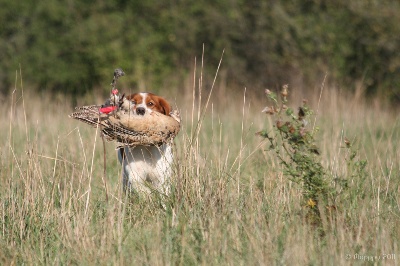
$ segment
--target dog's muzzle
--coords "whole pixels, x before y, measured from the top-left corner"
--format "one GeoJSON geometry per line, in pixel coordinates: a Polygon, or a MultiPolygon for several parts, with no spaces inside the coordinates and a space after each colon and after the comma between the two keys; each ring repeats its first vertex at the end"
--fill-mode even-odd
{"type": "Polygon", "coordinates": [[[141,107],[137,107],[139,108],[136,108],[136,111],[137,115],[144,115],[146,111],[145,108],[141,107]]]}

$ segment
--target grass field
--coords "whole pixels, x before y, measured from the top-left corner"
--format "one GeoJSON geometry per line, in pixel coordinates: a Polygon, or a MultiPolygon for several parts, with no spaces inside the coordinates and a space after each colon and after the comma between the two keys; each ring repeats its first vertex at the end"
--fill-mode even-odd
{"type": "MultiPolygon", "coordinates": [[[[0,262],[4,265],[38,264],[63,265],[111,265],[363,265],[367,264],[400,265],[400,146],[400,120],[394,111],[385,110],[378,101],[366,105],[360,96],[342,94],[338,88],[327,87],[309,95],[296,95],[296,86],[291,86],[293,107],[299,106],[303,97],[307,97],[316,114],[310,126],[315,122],[320,129],[316,139],[321,152],[320,159],[324,167],[333,174],[348,179],[349,189],[337,202],[335,215],[324,221],[323,235],[305,219],[301,188],[284,176],[278,159],[267,148],[266,142],[254,133],[263,129],[271,129],[275,119],[260,112],[267,103],[263,88],[255,96],[231,95],[224,99],[217,97],[228,89],[216,84],[203,120],[202,116],[209,90],[204,89],[200,100],[197,86],[194,102],[191,90],[176,96],[176,104],[180,109],[182,118],[182,129],[176,140],[176,157],[171,195],[166,200],[155,194],[128,199],[121,192],[121,170],[117,161],[113,143],[106,143],[107,174],[103,178],[103,150],[101,138],[95,129],[67,117],[73,110],[69,101],[60,96],[23,92],[20,84],[15,91],[2,100],[0,122],[2,126],[0,133],[0,199],[0,262]],[[346,162],[349,155],[343,147],[344,136],[352,141],[360,159],[368,161],[366,174],[354,174],[346,162]]],[[[97,99],[92,104],[102,103],[102,99],[97,99]]],[[[167,98],[174,101],[175,96],[167,98]]]]}

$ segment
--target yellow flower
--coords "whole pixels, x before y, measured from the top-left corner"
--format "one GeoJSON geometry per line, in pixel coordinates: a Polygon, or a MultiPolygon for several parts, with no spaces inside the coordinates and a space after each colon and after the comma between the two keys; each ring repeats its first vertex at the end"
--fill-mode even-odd
{"type": "Polygon", "coordinates": [[[311,208],[314,208],[315,207],[317,203],[312,199],[310,198],[307,203],[307,206],[311,208]]]}

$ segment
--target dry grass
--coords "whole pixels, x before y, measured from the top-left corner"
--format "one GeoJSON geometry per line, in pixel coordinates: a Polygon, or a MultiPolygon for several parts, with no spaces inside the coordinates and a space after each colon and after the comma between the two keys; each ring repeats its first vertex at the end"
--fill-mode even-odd
{"type": "MultiPolygon", "coordinates": [[[[271,127],[273,120],[260,112],[265,104],[263,90],[256,93],[258,99],[233,95],[226,102],[212,96],[203,120],[197,91],[194,103],[182,100],[192,98],[192,93],[176,100],[183,117],[183,128],[176,140],[176,155],[175,174],[172,181],[172,193],[166,202],[166,211],[161,205],[158,195],[128,200],[121,193],[120,170],[112,143],[107,143],[107,183],[110,197],[106,199],[103,177],[103,150],[100,137],[96,137],[96,130],[67,118],[72,109],[64,99],[32,94],[22,96],[20,84],[16,90],[2,101],[1,110],[0,154],[1,158],[0,217],[1,234],[0,243],[0,261],[4,264],[114,264],[186,265],[195,264],[211,265],[264,264],[302,265],[327,264],[331,265],[364,264],[366,260],[378,255],[383,264],[399,264],[400,251],[398,246],[400,235],[399,222],[400,146],[400,121],[389,112],[379,110],[363,103],[357,98],[341,95],[333,88],[325,88],[318,108],[319,92],[311,95],[310,102],[318,112],[315,123],[321,128],[318,140],[323,165],[338,175],[349,175],[345,159],[348,155],[342,147],[344,135],[354,141],[362,159],[368,160],[367,175],[349,176],[350,193],[340,199],[334,219],[325,221],[325,235],[321,236],[304,218],[299,188],[283,176],[279,163],[254,133],[262,129],[271,127]],[[395,254],[395,260],[388,256],[383,262],[384,254],[395,254]]],[[[202,91],[202,106],[207,101],[207,93],[202,91]]],[[[221,89],[216,85],[214,93],[221,89]]]]}

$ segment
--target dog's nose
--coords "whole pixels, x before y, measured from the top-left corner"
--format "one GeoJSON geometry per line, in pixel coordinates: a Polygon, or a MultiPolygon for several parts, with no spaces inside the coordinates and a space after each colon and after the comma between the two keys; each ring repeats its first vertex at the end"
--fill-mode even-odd
{"type": "Polygon", "coordinates": [[[137,115],[144,115],[146,111],[145,108],[141,107],[137,107],[139,108],[136,108],[136,111],[137,115]]]}

